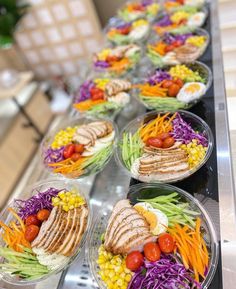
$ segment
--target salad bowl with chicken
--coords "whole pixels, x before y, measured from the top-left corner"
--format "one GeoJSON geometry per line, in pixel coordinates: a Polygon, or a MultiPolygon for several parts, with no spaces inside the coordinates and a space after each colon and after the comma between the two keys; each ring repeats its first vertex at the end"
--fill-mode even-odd
{"type": "Polygon", "coordinates": [[[24,198],[16,199],[5,208],[0,217],[1,242],[0,253],[1,278],[6,282],[19,285],[26,285],[44,280],[50,276],[64,270],[80,253],[84,246],[91,220],[91,213],[88,202],[81,187],[79,187],[77,182],[73,180],[69,182],[62,180],[47,180],[35,184],[25,189],[23,193],[24,198]]]}
{"type": "Polygon", "coordinates": [[[209,126],[199,117],[187,111],[178,111],[176,112],[151,112],[137,118],[129,123],[123,130],[120,135],[119,142],[116,151],[116,158],[119,164],[134,178],[140,181],[148,183],[169,183],[179,181],[184,179],[191,175],[195,172],[207,161],[211,154],[213,146],[213,137],[209,126]]]}
{"type": "Polygon", "coordinates": [[[42,142],[41,147],[41,151],[42,161],[45,167],[53,174],[58,174],[67,178],[79,178],[100,172],[109,161],[112,156],[116,141],[117,134],[117,130],[114,123],[111,120],[99,118],[88,117],[82,117],[68,121],[66,121],[59,125],[52,131],[48,133],[42,142]]]}
{"type": "Polygon", "coordinates": [[[208,213],[196,199],[186,192],[176,187],[164,184],[139,184],[130,187],[127,198],[116,202],[110,212],[107,208],[102,210],[92,228],[88,244],[89,262],[94,277],[101,289],[179,289],[208,288],[215,272],[218,260],[218,243],[214,226],[208,213]]]}
{"type": "Polygon", "coordinates": [[[81,113],[102,117],[107,116],[113,117],[121,111],[130,101],[132,84],[128,79],[112,78],[107,78],[100,76],[101,77],[96,77],[85,80],[80,86],[77,92],[75,93],[73,107],[81,113]]]}
{"type": "Polygon", "coordinates": [[[209,43],[209,35],[207,31],[199,28],[192,32],[179,34],[169,33],[165,33],[161,38],[153,36],[147,45],[147,56],[156,67],[162,67],[168,65],[175,65],[185,63],[190,63],[195,61],[202,55],[203,55],[209,43]]]}

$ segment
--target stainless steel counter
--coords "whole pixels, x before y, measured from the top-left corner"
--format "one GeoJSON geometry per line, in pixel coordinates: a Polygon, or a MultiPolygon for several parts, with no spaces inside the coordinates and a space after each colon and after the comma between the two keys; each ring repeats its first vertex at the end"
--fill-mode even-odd
{"type": "MultiPolygon", "coordinates": [[[[216,145],[217,155],[219,200],[220,218],[221,253],[222,261],[223,289],[231,289],[236,288],[236,232],[235,195],[231,161],[231,153],[229,139],[229,131],[227,113],[227,106],[225,94],[223,67],[217,6],[217,1],[211,1],[211,18],[212,32],[213,54],[213,68],[214,80],[215,102],[216,145]]],[[[118,199],[126,195],[130,179],[116,164],[113,158],[104,170],[95,177],[90,177],[78,181],[89,196],[95,213],[102,206],[110,206],[118,199]]],[[[84,257],[86,255],[84,251],[80,257],[66,270],[61,275],[51,278],[36,286],[24,287],[27,288],[74,289],[97,288],[90,274],[88,264],[84,257]]],[[[15,191],[14,197],[24,196],[24,188],[27,184],[50,177],[39,163],[39,157],[36,156],[15,191]]],[[[118,127],[122,129],[123,125],[145,110],[134,101],[133,103],[124,109],[117,119],[118,127]]],[[[0,283],[3,288],[19,288],[14,286],[0,283]]],[[[53,122],[52,126],[61,121],[61,116],[53,122]]],[[[65,117],[72,117],[70,113],[65,117]]]]}

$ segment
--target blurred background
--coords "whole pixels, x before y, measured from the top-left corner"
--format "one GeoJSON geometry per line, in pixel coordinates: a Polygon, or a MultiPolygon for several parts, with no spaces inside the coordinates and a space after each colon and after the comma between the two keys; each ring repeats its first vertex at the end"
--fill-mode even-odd
{"type": "MultiPolygon", "coordinates": [[[[0,0],[0,85],[5,87],[4,91],[0,89],[0,184],[1,188],[0,207],[6,202],[15,186],[21,178],[37,150],[40,138],[46,131],[52,119],[66,111],[69,105],[73,94],[87,71],[91,54],[101,46],[103,38],[102,29],[110,17],[114,15],[116,10],[125,0],[119,0],[114,1],[106,0],[34,0],[28,1],[0,0]]],[[[220,23],[222,35],[222,49],[224,60],[227,98],[229,103],[229,117],[232,143],[236,144],[236,119],[233,115],[236,110],[236,37],[232,37],[236,32],[236,0],[219,0],[220,23]]],[[[236,146],[233,146],[233,154],[236,155],[236,146]]]]}

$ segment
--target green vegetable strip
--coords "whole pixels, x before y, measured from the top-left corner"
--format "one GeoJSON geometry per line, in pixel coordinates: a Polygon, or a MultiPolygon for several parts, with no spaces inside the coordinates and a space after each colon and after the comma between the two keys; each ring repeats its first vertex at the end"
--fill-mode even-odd
{"type": "Polygon", "coordinates": [[[125,165],[128,169],[130,169],[135,160],[141,156],[142,154],[142,142],[139,135],[139,132],[136,132],[136,133],[132,135],[131,133],[124,133],[123,136],[123,140],[121,145],[122,157],[123,160],[125,165]]]}
{"type": "Polygon", "coordinates": [[[159,196],[155,198],[149,199],[139,199],[139,201],[147,202],[148,203],[152,205],[152,207],[158,209],[164,213],[165,213],[168,218],[169,223],[169,227],[171,227],[176,223],[178,223],[184,225],[190,225],[191,227],[195,227],[195,222],[196,216],[200,215],[200,213],[196,211],[191,210],[189,203],[184,203],[180,201],[179,202],[179,197],[177,193],[175,191],[174,193],[164,196],[159,196]]]}
{"type": "Polygon", "coordinates": [[[44,275],[48,273],[49,271],[47,267],[42,265],[38,262],[38,260],[31,250],[23,247],[24,251],[23,253],[17,252],[9,248],[5,247],[0,247],[0,256],[4,258],[6,262],[0,264],[0,270],[1,272],[10,273],[14,275],[17,275],[21,277],[29,280],[33,280],[39,278],[44,275]]]}

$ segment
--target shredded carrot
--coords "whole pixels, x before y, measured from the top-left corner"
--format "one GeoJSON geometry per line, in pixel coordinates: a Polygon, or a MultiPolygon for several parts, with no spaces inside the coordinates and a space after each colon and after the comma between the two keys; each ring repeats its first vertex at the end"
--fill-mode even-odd
{"type": "Polygon", "coordinates": [[[167,46],[164,42],[160,41],[158,42],[153,45],[151,45],[147,46],[162,56],[163,56],[167,53],[166,52],[165,50],[167,46]]]}
{"type": "Polygon", "coordinates": [[[56,173],[65,174],[76,174],[77,177],[83,173],[82,163],[83,164],[86,159],[87,161],[87,157],[82,157],[75,162],[71,161],[71,159],[69,159],[68,163],[64,163],[61,165],[58,163],[53,164],[55,168],[54,169],[53,171],[56,173]]]}
{"type": "Polygon", "coordinates": [[[172,228],[168,228],[169,233],[172,235],[176,242],[177,250],[180,254],[184,265],[186,269],[192,269],[194,273],[195,279],[199,283],[200,277],[205,278],[205,272],[208,267],[209,263],[209,256],[206,244],[201,234],[200,227],[201,229],[201,222],[200,218],[197,218],[196,223],[195,230],[187,226],[183,227],[177,224],[172,228]]]}
{"type": "Polygon", "coordinates": [[[8,208],[8,209],[18,222],[17,224],[16,221],[12,221],[7,225],[0,221],[0,227],[2,227],[4,231],[4,233],[2,234],[4,242],[8,245],[7,246],[14,250],[18,252],[22,252],[23,250],[21,246],[21,245],[28,248],[31,248],[30,243],[26,240],[24,235],[25,231],[25,226],[23,221],[18,215],[13,208],[8,208]]]}
{"type": "Polygon", "coordinates": [[[79,103],[74,104],[73,106],[80,111],[86,111],[99,104],[106,102],[106,100],[102,99],[96,100],[92,100],[88,99],[90,100],[86,100],[79,103]]]}
{"type": "Polygon", "coordinates": [[[149,83],[135,85],[135,87],[139,88],[140,90],[141,95],[145,96],[154,97],[167,97],[167,93],[168,89],[164,88],[161,87],[162,83],[162,82],[159,83],[155,85],[153,85],[147,84],[149,83]]]}
{"type": "Polygon", "coordinates": [[[112,66],[109,68],[111,71],[115,71],[120,72],[123,70],[127,69],[130,64],[131,64],[129,59],[125,57],[121,59],[122,60],[112,62],[112,66]]]}
{"type": "Polygon", "coordinates": [[[152,120],[147,123],[143,124],[139,131],[140,135],[140,136],[145,143],[150,137],[154,137],[161,133],[170,132],[172,129],[172,120],[175,118],[176,114],[177,113],[173,114],[170,118],[169,115],[171,113],[167,113],[161,116],[159,113],[156,118],[152,120]]]}

